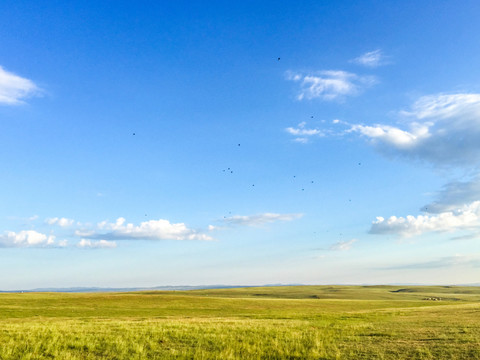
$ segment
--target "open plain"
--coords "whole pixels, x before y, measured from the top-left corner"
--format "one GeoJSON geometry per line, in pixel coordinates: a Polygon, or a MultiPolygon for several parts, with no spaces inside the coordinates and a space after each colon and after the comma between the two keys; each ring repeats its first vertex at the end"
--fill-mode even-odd
{"type": "Polygon", "coordinates": [[[112,293],[0,293],[0,359],[206,359],[480,359],[480,287],[405,286],[286,286],[183,291],[112,293]]]}

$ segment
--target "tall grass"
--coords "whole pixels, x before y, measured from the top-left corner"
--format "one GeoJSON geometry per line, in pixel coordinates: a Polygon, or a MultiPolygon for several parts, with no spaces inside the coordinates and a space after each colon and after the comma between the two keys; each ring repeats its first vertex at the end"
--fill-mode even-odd
{"type": "MultiPolygon", "coordinates": [[[[466,299],[451,291],[446,295],[460,298],[454,301],[432,301],[419,299],[410,292],[393,293],[391,288],[382,290],[359,287],[355,289],[362,300],[355,299],[354,292],[348,290],[350,300],[341,294],[339,299],[314,299],[309,295],[320,292],[316,289],[271,289],[273,295],[259,297],[249,290],[238,296],[240,291],[236,290],[228,296],[213,292],[112,294],[0,294],[0,359],[421,359],[480,359],[480,305],[476,300],[466,299]],[[383,299],[392,294],[398,297],[388,300],[383,299]],[[284,294],[292,291],[292,300],[284,294]],[[370,290],[370,299],[364,298],[370,290]],[[299,290],[306,296],[299,296],[299,290]]],[[[439,294],[427,288],[423,294],[439,294]]]]}

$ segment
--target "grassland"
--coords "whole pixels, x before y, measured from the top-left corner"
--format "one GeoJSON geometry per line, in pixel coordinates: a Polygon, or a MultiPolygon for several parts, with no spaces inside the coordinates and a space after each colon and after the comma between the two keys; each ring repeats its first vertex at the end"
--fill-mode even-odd
{"type": "Polygon", "coordinates": [[[480,287],[312,286],[295,286],[187,291],[77,294],[65,293],[0,293],[0,359],[253,359],[480,359],[480,287]]]}

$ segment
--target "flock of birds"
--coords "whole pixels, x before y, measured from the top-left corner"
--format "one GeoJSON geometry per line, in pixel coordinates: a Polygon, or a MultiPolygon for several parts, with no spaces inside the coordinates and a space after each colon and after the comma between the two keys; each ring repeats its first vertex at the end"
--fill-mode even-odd
{"type": "MultiPolygon", "coordinates": [[[[234,172],[232,168],[230,167],[225,168],[227,169],[222,169],[222,173],[227,174],[233,174],[234,172]]],[[[305,191],[305,186],[301,187],[301,191],[305,191]]],[[[311,179],[310,184],[314,184],[314,180],[312,180],[311,179]]],[[[293,179],[297,179],[296,175],[293,175],[293,179]]],[[[279,61],[282,59],[279,57],[278,56],[277,61],[279,61]]],[[[134,132],[133,131],[132,136],[134,136],[137,134],[134,132]]],[[[239,147],[242,145],[239,143],[238,142],[237,147],[239,147]]],[[[309,117],[312,119],[315,117],[313,115],[309,117]]],[[[252,184],[251,187],[255,187],[255,184],[252,184]]],[[[361,163],[362,162],[358,162],[359,167],[361,163]]],[[[231,212],[230,211],[228,215],[231,216],[231,212]]],[[[223,216],[225,220],[227,217],[227,216],[223,216]]],[[[351,202],[351,199],[349,199],[349,202],[351,202]]],[[[147,216],[147,214],[144,215],[147,216]]]]}

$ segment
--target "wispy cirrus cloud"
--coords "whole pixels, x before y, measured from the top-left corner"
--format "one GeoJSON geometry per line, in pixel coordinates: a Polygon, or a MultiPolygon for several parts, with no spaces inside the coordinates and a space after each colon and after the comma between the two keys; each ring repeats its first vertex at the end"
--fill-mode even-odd
{"type": "Polygon", "coordinates": [[[368,52],[367,52],[356,58],[351,60],[350,62],[351,62],[368,67],[375,68],[386,64],[386,59],[384,54],[383,53],[380,49],[378,49],[368,52]]]}
{"type": "Polygon", "coordinates": [[[117,246],[116,241],[99,240],[81,239],[79,243],[78,242],[77,247],[87,249],[107,249],[116,248],[117,246]]]}
{"type": "Polygon", "coordinates": [[[358,241],[357,239],[352,239],[348,241],[339,241],[329,247],[329,250],[338,251],[347,251],[351,249],[354,243],[358,241]]]}
{"type": "Polygon", "coordinates": [[[419,269],[434,269],[455,267],[460,266],[464,266],[477,268],[480,267],[480,258],[477,256],[471,256],[456,254],[457,255],[444,257],[428,261],[420,262],[415,262],[403,264],[389,266],[381,268],[381,270],[397,270],[410,269],[414,270],[419,269]]]}
{"type": "Polygon", "coordinates": [[[376,83],[376,78],[372,76],[360,76],[346,71],[338,70],[326,70],[307,74],[291,72],[287,72],[287,79],[296,82],[300,83],[300,89],[296,99],[301,100],[305,99],[309,100],[314,99],[319,99],[327,101],[344,99],[345,97],[359,94],[363,89],[376,83]]]}
{"type": "Polygon", "coordinates": [[[7,105],[18,105],[23,103],[26,98],[40,94],[41,90],[35,83],[28,79],[19,76],[6,70],[0,66],[0,104],[7,105]]]}
{"type": "Polygon", "coordinates": [[[302,122],[298,124],[296,128],[294,127],[289,127],[285,129],[286,131],[287,132],[295,137],[294,141],[302,143],[307,143],[310,137],[321,137],[325,136],[325,132],[317,128],[310,128],[310,129],[306,127],[306,122],[302,122]]]}
{"type": "Polygon", "coordinates": [[[225,223],[230,225],[251,226],[259,226],[268,223],[279,221],[291,221],[302,217],[304,215],[297,213],[289,214],[267,213],[252,215],[245,216],[237,215],[226,218],[222,220],[225,223]]]}
{"type": "Polygon", "coordinates": [[[55,241],[55,236],[51,235],[47,235],[33,230],[21,230],[23,231],[15,232],[11,231],[7,232],[3,235],[0,235],[0,247],[41,247],[49,245],[53,245],[55,241]]]}

